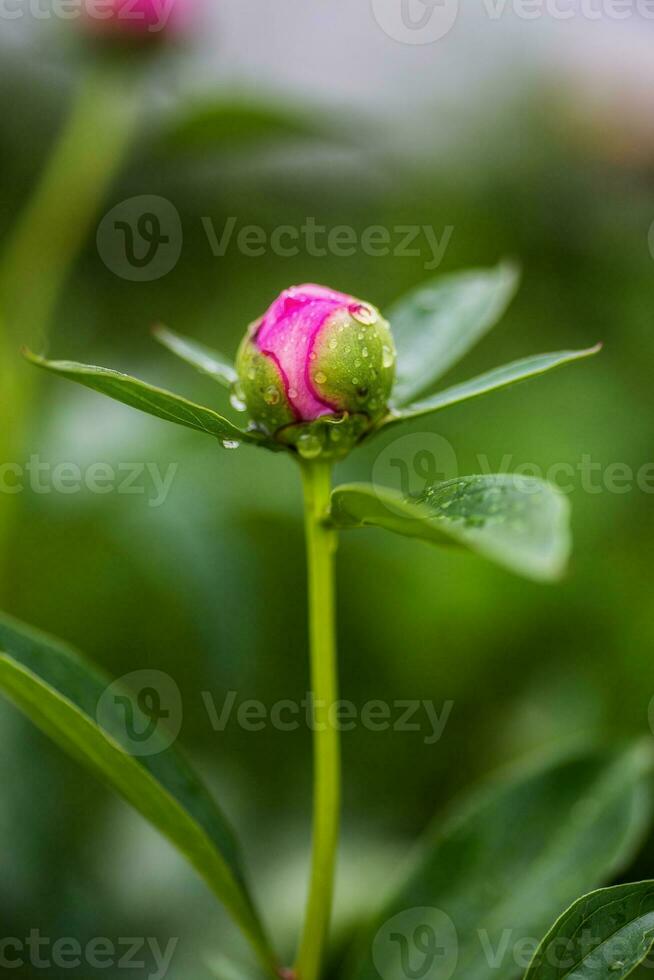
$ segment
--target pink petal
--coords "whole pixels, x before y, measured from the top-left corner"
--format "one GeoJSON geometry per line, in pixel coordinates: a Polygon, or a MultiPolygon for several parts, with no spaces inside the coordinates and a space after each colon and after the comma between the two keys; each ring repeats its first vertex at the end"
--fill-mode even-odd
{"type": "Polygon", "coordinates": [[[265,314],[256,334],[255,341],[261,351],[275,361],[281,374],[289,401],[298,418],[304,420],[312,420],[335,411],[337,407],[321,398],[312,379],[313,362],[311,356],[321,330],[328,318],[339,309],[360,305],[353,297],[316,284],[306,284],[287,289],[278,297],[265,314]]]}

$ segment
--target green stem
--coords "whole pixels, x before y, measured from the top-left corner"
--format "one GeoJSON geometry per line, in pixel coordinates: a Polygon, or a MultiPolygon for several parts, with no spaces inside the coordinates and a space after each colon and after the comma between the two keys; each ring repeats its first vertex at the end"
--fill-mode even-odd
{"type": "MultiPolygon", "coordinates": [[[[54,147],[29,203],[4,246],[0,259],[0,394],[4,406],[0,426],[0,462],[21,462],[19,455],[23,451],[36,387],[36,373],[21,362],[19,350],[22,345],[45,346],[57,303],[69,274],[128,147],[138,104],[136,78],[127,84],[118,73],[105,66],[84,80],[65,126],[54,147]]],[[[8,541],[18,502],[17,496],[3,494],[0,503],[0,591],[4,588],[7,562],[8,541]]]]}
{"type": "Polygon", "coordinates": [[[340,751],[339,736],[332,707],[338,699],[333,561],[336,543],[336,534],[325,526],[324,519],[328,510],[331,487],[331,465],[318,461],[302,462],[309,585],[309,619],[314,728],[314,812],[312,873],[305,923],[296,964],[298,980],[315,980],[319,977],[325,944],[328,937],[331,916],[340,811],[340,751]]]}
{"type": "Polygon", "coordinates": [[[55,145],[30,201],[9,238],[0,261],[0,304],[7,321],[6,326],[15,342],[41,342],[68,274],[86,239],[111,182],[124,156],[132,133],[137,103],[134,92],[138,87],[134,78],[129,87],[119,73],[104,65],[84,80],[64,128],[55,145]]]}

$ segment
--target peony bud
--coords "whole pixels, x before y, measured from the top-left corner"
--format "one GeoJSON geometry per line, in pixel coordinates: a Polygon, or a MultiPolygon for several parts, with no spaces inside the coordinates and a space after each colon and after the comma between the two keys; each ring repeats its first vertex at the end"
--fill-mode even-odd
{"type": "Polygon", "coordinates": [[[101,38],[109,37],[124,41],[152,41],[178,35],[188,28],[191,18],[191,5],[194,0],[85,0],[84,15],[84,25],[87,31],[101,38]]]}
{"type": "Polygon", "coordinates": [[[389,325],[375,308],[350,296],[318,285],[309,284],[286,289],[275,301],[264,315],[250,327],[241,345],[237,360],[239,379],[237,395],[245,404],[256,427],[279,442],[293,446],[305,457],[338,457],[346,454],[359,439],[387,414],[387,402],[394,379],[395,351],[389,325]]]}

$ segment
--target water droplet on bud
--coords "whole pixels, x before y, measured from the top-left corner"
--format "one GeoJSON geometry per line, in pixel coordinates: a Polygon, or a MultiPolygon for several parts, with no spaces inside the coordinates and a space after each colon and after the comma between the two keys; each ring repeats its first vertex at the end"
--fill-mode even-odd
{"type": "Polygon", "coordinates": [[[246,407],[245,394],[242,386],[239,382],[235,382],[231,388],[230,397],[230,403],[235,410],[241,412],[246,411],[247,405],[246,407]]]}
{"type": "Polygon", "coordinates": [[[393,366],[394,362],[394,356],[393,352],[389,346],[384,345],[382,351],[382,361],[383,367],[388,369],[393,366]]]}
{"type": "Polygon", "coordinates": [[[318,436],[310,432],[306,432],[299,436],[297,443],[298,452],[304,459],[313,459],[317,457],[321,454],[323,446],[321,441],[318,436]]]}
{"type": "Polygon", "coordinates": [[[370,325],[375,323],[378,318],[375,310],[365,304],[361,304],[355,307],[350,310],[352,316],[356,321],[365,325],[370,325]]]}
{"type": "Polygon", "coordinates": [[[264,392],[264,400],[267,405],[275,405],[279,403],[280,399],[280,394],[278,389],[274,385],[270,385],[264,392]]]}
{"type": "Polygon", "coordinates": [[[324,372],[320,371],[314,375],[314,381],[318,384],[323,384],[327,381],[327,377],[324,372]]]}

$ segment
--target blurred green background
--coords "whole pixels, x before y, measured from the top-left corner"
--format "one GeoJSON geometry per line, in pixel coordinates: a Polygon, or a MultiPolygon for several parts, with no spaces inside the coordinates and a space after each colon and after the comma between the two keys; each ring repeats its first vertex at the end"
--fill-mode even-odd
{"type": "MultiPolygon", "coordinates": [[[[419,699],[454,703],[441,741],[425,745],[426,732],[371,732],[360,726],[344,736],[344,832],[339,872],[338,935],[343,942],[356,917],[366,913],[420,829],[460,791],[504,761],[559,741],[599,732],[611,739],[650,732],[647,709],[654,694],[651,491],[608,492],[602,474],[613,462],[639,469],[652,461],[652,306],[654,266],[647,235],[654,216],[654,162],[644,106],[627,120],[615,105],[587,101],[584,90],[548,71],[516,73],[486,111],[480,91],[471,91],[466,109],[423,94],[410,127],[396,112],[348,105],[340,86],[325,84],[321,99],[238,80],[239,105],[260,101],[275,108],[273,125],[263,112],[240,128],[222,108],[189,137],[181,123],[201,104],[229,104],[237,89],[218,80],[184,85],[193,48],[155,59],[145,71],[142,121],[61,295],[47,342],[26,327],[24,341],[49,354],[122,369],[230,413],[223,391],[157,347],[148,331],[158,321],[233,355],[245,328],[289,283],[322,282],[385,307],[408,288],[436,274],[423,268],[430,256],[298,256],[212,254],[201,218],[274,228],[314,220],[327,228],[414,225],[454,229],[438,273],[515,258],[523,265],[523,285],[507,316],[451,376],[459,380],[527,353],[606,343],[601,357],[414,425],[415,432],[436,432],[454,447],[460,473],[474,472],[485,453],[493,470],[591,460],[599,466],[594,494],[573,479],[574,559],[566,581],[550,588],[524,582],[482,562],[374,531],[343,535],[338,562],[341,695],[353,701],[419,699]],[[120,202],[144,193],[162,196],[180,212],[184,237],[181,259],[170,273],[154,282],[128,282],[105,265],[94,241],[99,218],[120,202]]],[[[0,500],[11,512],[4,605],[12,614],[71,641],[115,676],[148,667],[168,672],[183,693],[182,745],[219,796],[242,839],[268,922],[291,950],[306,884],[311,790],[310,732],[244,731],[233,719],[221,733],[213,730],[202,695],[209,691],[219,710],[229,690],[271,706],[280,699],[301,700],[308,688],[304,560],[298,475],[286,459],[245,449],[225,453],[209,441],[45,376],[38,378],[17,461],[139,463],[178,467],[163,506],[149,507],[146,495],[24,492],[0,500]]],[[[3,702],[0,706],[0,922],[3,936],[131,936],[180,937],[169,978],[210,978],[214,959],[242,948],[208,891],[164,841],[3,702]]],[[[5,240],[25,204],[94,56],[67,41],[61,24],[48,40],[0,47],[0,233],[5,240]]],[[[338,479],[370,479],[386,435],[338,468],[338,479]]],[[[653,838],[630,877],[652,877],[653,838]]],[[[20,384],[35,381],[16,355],[10,369],[20,384]]],[[[59,976],[58,971],[23,967],[14,976],[59,976]]],[[[61,216],[74,221],[74,188],[61,216]]],[[[108,975],[85,966],[67,976],[108,975]]]]}

